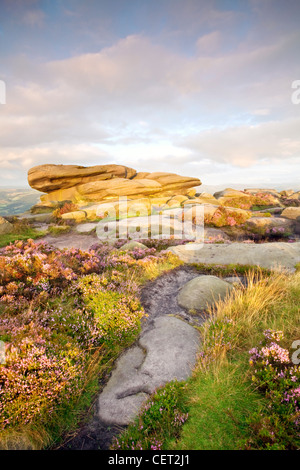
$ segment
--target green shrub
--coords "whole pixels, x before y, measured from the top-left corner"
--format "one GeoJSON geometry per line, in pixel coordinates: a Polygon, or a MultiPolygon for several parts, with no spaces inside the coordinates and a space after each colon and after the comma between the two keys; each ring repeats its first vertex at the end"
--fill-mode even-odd
{"type": "Polygon", "coordinates": [[[54,226],[49,226],[48,230],[50,234],[55,235],[59,235],[64,233],[68,233],[70,231],[71,227],[66,225],[67,226],[61,225],[62,226],[56,225],[54,226]]]}
{"type": "Polygon", "coordinates": [[[123,345],[127,344],[134,340],[140,329],[140,320],[144,313],[143,309],[138,301],[133,295],[111,291],[112,290],[106,290],[84,295],[86,307],[93,312],[96,322],[99,334],[105,344],[110,345],[117,343],[123,345]]]}

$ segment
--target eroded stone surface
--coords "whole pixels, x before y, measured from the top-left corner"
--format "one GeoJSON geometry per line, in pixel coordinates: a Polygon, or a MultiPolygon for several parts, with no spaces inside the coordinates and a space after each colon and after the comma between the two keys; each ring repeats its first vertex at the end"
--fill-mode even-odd
{"type": "Polygon", "coordinates": [[[227,293],[233,288],[231,284],[215,276],[209,275],[202,275],[193,279],[182,287],[178,294],[178,302],[181,307],[189,309],[202,310],[207,308],[213,304],[216,301],[220,299],[224,299],[227,293]]]}
{"type": "Polygon", "coordinates": [[[189,263],[224,264],[257,265],[265,268],[280,269],[284,268],[295,272],[295,266],[300,260],[300,242],[291,243],[281,242],[273,242],[275,243],[253,244],[238,243],[226,244],[204,245],[195,243],[179,246],[169,248],[168,250],[177,255],[183,261],[189,263]]]}
{"type": "Polygon", "coordinates": [[[99,419],[108,424],[128,425],[138,413],[143,403],[154,390],[172,380],[184,380],[188,378],[196,361],[196,355],[200,342],[197,330],[180,319],[169,316],[162,316],[154,320],[141,335],[137,345],[126,351],[119,359],[109,381],[99,397],[99,419]]]}

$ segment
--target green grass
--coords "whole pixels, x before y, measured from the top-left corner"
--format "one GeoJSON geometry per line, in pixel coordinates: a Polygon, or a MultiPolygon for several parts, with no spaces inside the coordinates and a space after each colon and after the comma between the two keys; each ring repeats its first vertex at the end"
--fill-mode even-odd
{"type": "Polygon", "coordinates": [[[18,240],[36,239],[40,237],[45,235],[45,232],[35,230],[35,229],[29,227],[20,232],[16,232],[8,234],[4,234],[0,235],[0,247],[3,247],[8,245],[18,240]]]}
{"type": "Polygon", "coordinates": [[[250,348],[257,346],[262,339],[262,332],[269,328],[284,331],[285,347],[290,347],[293,341],[300,338],[300,274],[288,275],[274,273],[270,278],[250,276],[248,288],[238,290],[225,301],[220,301],[210,313],[216,325],[212,332],[212,325],[206,324],[203,329],[203,352],[208,355],[196,368],[188,390],[189,412],[190,418],[185,425],[180,439],[172,445],[177,449],[239,449],[242,441],[252,435],[248,420],[252,413],[260,411],[268,416],[264,398],[251,384],[251,374],[248,363],[249,359],[248,352],[250,348]],[[229,318],[232,322],[228,331],[221,328],[222,322],[229,318]]]}
{"type": "Polygon", "coordinates": [[[180,440],[171,442],[168,447],[179,450],[229,450],[235,448],[235,442],[248,435],[246,420],[261,404],[262,400],[259,394],[252,390],[248,381],[244,380],[245,368],[238,363],[224,363],[221,369],[213,369],[196,374],[188,389],[189,418],[183,428],[180,440]]]}
{"type": "MultiPolygon", "coordinates": [[[[263,332],[268,329],[281,330],[284,334],[284,347],[290,348],[293,341],[300,338],[300,273],[290,274],[268,272],[257,268],[247,272],[247,287],[238,287],[222,301],[217,302],[209,312],[209,320],[200,329],[202,340],[201,352],[191,378],[186,382],[185,393],[185,404],[188,410],[189,418],[184,424],[178,437],[165,439],[161,449],[192,450],[242,450],[248,441],[256,444],[255,434],[257,425],[250,420],[259,414],[269,420],[269,401],[252,383],[252,371],[249,364],[249,350],[259,345],[263,337],[263,332]]],[[[278,448],[285,448],[284,431],[283,425],[283,434],[278,436],[278,448]]],[[[210,265],[213,273],[229,275],[228,266],[221,272],[215,271],[216,267],[210,265]]],[[[130,430],[137,443],[142,438],[137,431],[130,430]]],[[[204,266],[198,265],[199,270],[204,270],[204,266]]],[[[118,442],[122,442],[121,436],[118,442]]]]}

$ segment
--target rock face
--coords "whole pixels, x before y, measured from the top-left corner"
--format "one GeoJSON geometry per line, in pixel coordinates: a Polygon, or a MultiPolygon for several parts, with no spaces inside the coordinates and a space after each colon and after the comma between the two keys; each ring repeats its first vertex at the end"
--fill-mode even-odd
{"type": "Polygon", "coordinates": [[[125,166],[117,165],[103,165],[85,168],[85,167],[70,165],[42,165],[32,168],[28,173],[28,181],[31,187],[42,192],[47,193],[41,197],[41,202],[45,204],[58,201],[71,200],[75,202],[93,202],[111,200],[124,196],[131,198],[172,196],[175,194],[188,194],[194,186],[198,186],[202,183],[198,178],[181,176],[176,174],[160,172],[148,173],[136,173],[136,170],[125,166]]]}

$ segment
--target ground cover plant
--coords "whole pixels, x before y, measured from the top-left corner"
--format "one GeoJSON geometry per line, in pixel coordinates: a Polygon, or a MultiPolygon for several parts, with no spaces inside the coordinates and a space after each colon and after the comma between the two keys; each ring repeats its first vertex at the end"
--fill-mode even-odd
{"type": "Polygon", "coordinates": [[[226,206],[229,207],[238,208],[248,210],[256,210],[265,209],[265,207],[273,207],[276,203],[276,199],[271,194],[265,193],[258,193],[251,195],[245,193],[245,196],[234,197],[230,198],[226,198],[226,206]]]}
{"type": "MultiPolygon", "coordinates": [[[[77,249],[57,250],[45,243],[29,240],[17,242],[0,250],[0,340],[5,343],[5,363],[0,366],[0,448],[50,448],[78,426],[99,389],[99,379],[107,374],[122,350],[133,342],[139,332],[141,320],[144,314],[138,297],[140,286],[164,272],[181,264],[177,257],[165,252],[168,241],[150,240],[146,248],[136,248],[129,252],[120,250],[124,241],[112,245],[97,243],[88,253],[77,249]]],[[[181,383],[173,382],[155,391],[143,408],[135,424],[113,442],[113,449],[299,449],[299,365],[292,363],[292,342],[300,339],[300,271],[294,274],[280,273],[249,266],[194,265],[200,272],[224,276],[235,274],[246,277],[246,282],[208,312],[210,318],[201,328],[202,346],[197,365],[190,380],[181,383]]],[[[177,240],[168,243],[183,243],[177,240]]]]}
{"type": "MultiPolygon", "coordinates": [[[[159,400],[160,413],[169,424],[167,433],[162,433],[160,427],[156,428],[157,417],[155,413],[152,421],[148,411],[153,406],[156,411],[156,399],[150,398],[148,406],[142,412],[135,423],[114,441],[112,449],[149,448],[159,442],[159,449],[196,450],[256,449],[260,450],[279,449],[283,450],[300,449],[300,396],[299,392],[300,374],[300,366],[292,361],[292,343],[300,338],[300,273],[291,274],[262,271],[258,269],[246,272],[247,282],[209,310],[209,319],[200,329],[202,337],[202,347],[192,377],[186,382],[174,386],[185,390],[184,399],[178,400],[171,414],[168,408],[168,401],[159,400]],[[177,409],[185,416],[180,426],[175,425],[172,418],[177,409]],[[145,429],[144,422],[150,419],[151,423],[145,429]]],[[[214,272],[220,274],[225,267],[219,266],[214,272]]],[[[159,396],[163,396],[163,388],[159,396]]],[[[204,269],[201,265],[198,270],[204,269]]]]}
{"type": "Polygon", "coordinates": [[[13,224],[13,229],[11,233],[1,234],[0,241],[0,248],[5,246],[18,240],[36,239],[44,235],[44,232],[36,229],[29,224],[25,221],[19,220],[15,217],[6,218],[13,224]]]}
{"type": "Polygon", "coordinates": [[[30,240],[16,242],[2,249],[0,255],[0,339],[5,345],[5,363],[0,365],[0,448],[45,448],[59,441],[65,433],[76,426],[99,387],[98,378],[107,372],[124,347],[129,346],[139,332],[140,320],[144,313],[137,296],[140,280],[151,278],[156,272],[173,267],[173,255],[162,252],[157,254],[155,248],[148,248],[143,251],[126,253],[104,244],[100,244],[89,252],[73,249],[58,250],[45,243],[30,240]]]}

